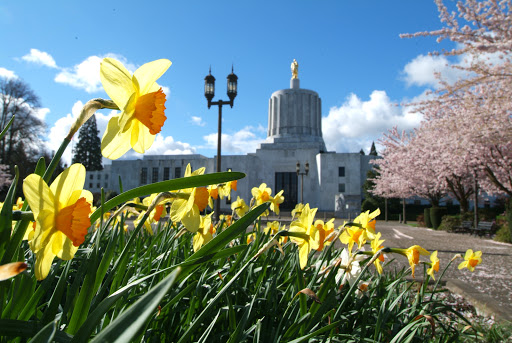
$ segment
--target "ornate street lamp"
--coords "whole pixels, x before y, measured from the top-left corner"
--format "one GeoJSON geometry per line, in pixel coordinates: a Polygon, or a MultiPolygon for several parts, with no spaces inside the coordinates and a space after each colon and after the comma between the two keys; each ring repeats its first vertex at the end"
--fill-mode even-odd
{"type": "MultiPolygon", "coordinates": [[[[222,129],[221,125],[222,119],[222,106],[229,104],[232,109],[236,95],[237,97],[237,83],[238,77],[234,74],[232,65],[232,72],[227,77],[227,94],[230,100],[228,101],[219,100],[217,101],[212,101],[214,97],[215,93],[215,79],[211,73],[211,66],[208,74],[205,78],[205,96],[208,102],[208,109],[213,105],[217,105],[219,109],[218,116],[218,134],[217,157],[217,167],[216,171],[221,173],[221,137],[222,129]]],[[[215,212],[215,216],[217,221],[219,220],[220,206],[220,197],[216,200],[215,212]]]]}
{"type": "Polygon", "coordinates": [[[309,172],[309,163],[307,162],[305,163],[304,172],[301,172],[301,167],[300,162],[297,162],[296,166],[296,170],[297,176],[301,175],[301,203],[303,203],[303,178],[305,174],[307,176],[309,172]]]}

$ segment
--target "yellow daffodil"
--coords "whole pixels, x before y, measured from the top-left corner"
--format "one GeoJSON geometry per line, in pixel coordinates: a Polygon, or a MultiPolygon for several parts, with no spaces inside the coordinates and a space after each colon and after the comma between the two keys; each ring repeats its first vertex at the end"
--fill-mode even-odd
{"type": "Polygon", "coordinates": [[[309,252],[314,249],[318,249],[320,245],[319,241],[320,237],[317,227],[313,225],[313,223],[317,208],[311,209],[307,203],[303,208],[302,212],[297,221],[293,221],[290,225],[289,232],[292,232],[304,234],[306,237],[303,238],[299,237],[290,236],[290,240],[299,246],[299,257],[301,269],[304,269],[307,263],[309,252]]]}
{"type": "Polygon", "coordinates": [[[472,249],[468,249],[465,254],[465,258],[464,256],[465,261],[459,264],[458,269],[461,269],[466,268],[472,272],[473,272],[476,266],[482,262],[482,252],[480,251],[473,252],[472,249]]]}
{"type": "MultiPolygon", "coordinates": [[[[144,223],[145,229],[153,236],[153,231],[151,225],[153,223],[158,223],[161,218],[166,216],[167,212],[164,203],[158,203],[155,207],[150,213],[147,219],[144,223]]],[[[143,199],[142,204],[145,206],[150,206],[151,204],[158,195],[155,193],[143,199]]],[[[138,218],[134,220],[134,226],[138,226],[144,215],[144,212],[139,214],[138,218]]]]}
{"type": "Polygon", "coordinates": [[[85,167],[80,164],[73,164],[59,175],[49,187],[39,175],[31,174],[25,179],[23,185],[23,191],[36,220],[36,228],[32,242],[31,247],[36,255],[35,274],[38,280],[44,279],[48,274],[55,256],[64,260],[69,260],[73,258],[79,246],[84,240],[90,226],[91,205],[93,198],[91,192],[83,189],[86,172],[85,167]]]}
{"type": "Polygon", "coordinates": [[[333,232],[334,232],[334,218],[333,218],[326,223],[325,223],[321,220],[316,220],[314,224],[314,226],[318,228],[317,229],[319,234],[319,246],[318,251],[322,251],[325,243],[325,245],[329,245],[335,237],[331,237],[326,243],[325,239],[333,232]]]}
{"type": "Polygon", "coordinates": [[[200,216],[200,225],[198,230],[193,238],[193,247],[194,251],[198,251],[202,246],[212,240],[213,236],[216,231],[212,223],[211,217],[213,214],[213,212],[205,216],[200,216]]]}
{"type": "Polygon", "coordinates": [[[427,274],[430,275],[435,281],[434,273],[439,271],[439,260],[437,256],[438,252],[439,251],[435,251],[431,254],[430,258],[431,262],[430,264],[431,266],[432,267],[427,269],[427,274]]]}
{"type": "Polygon", "coordinates": [[[279,209],[279,205],[284,202],[284,196],[282,196],[282,195],[284,191],[282,189],[281,191],[274,196],[275,197],[270,197],[271,205],[270,204],[270,209],[278,215],[280,211],[279,209]]]}
{"type": "Polygon", "coordinates": [[[271,188],[267,187],[266,183],[262,183],[259,187],[253,187],[251,191],[252,194],[256,202],[256,205],[259,205],[268,201],[270,201],[272,192],[271,188]]]}
{"type": "Polygon", "coordinates": [[[218,192],[221,199],[222,199],[225,197],[227,197],[230,201],[231,199],[231,190],[237,191],[237,180],[234,180],[218,186],[218,192]]]}
{"type": "Polygon", "coordinates": [[[304,208],[304,204],[300,203],[299,202],[291,212],[292,218],[292,219],[295,218],[296,214],[298,216],[300,216],[301,213],[303,208],[304,208]]]}
{"type": "Polygon", "coordinates": [[[380,215],[380,209],[378,209],[369,214],[369,210],[360,214],[359,216],[354,219],[354,223],[362,224],[361,225],[362,229],[365,230],[365,233],[368,238],[373,240],[375,237],[375,226],[376,222],[375,218],[380,215]]]}
{"type": "Polygon", "coordinates": [[[361,228],[357,227],[346,227],[346,228],[340,236],[339,238],[342,243],[348,245],[348,250],[351,254],[353,246],[356,243],[360,249],[366,242],[366,237],[365,230],[361,228]]]}
{"type": "MultiPolygon", "coordinates": [[[[200,212],[204,210],[208,204],[210,195],[206,187],[197,187],[197,188],[193,188],[181,190],[181,192],[188,195],[188,199],[183,199],[179,198],[174,200],[171,205],[170,214],[171,218],[175,223],[182,222],[186,229],[194,234],[199,229],[200,221],[200,212]]],[[[204,175],[205,167],[200,168],[193,172],[191,172],[191,167],[188,163],[184,176],[185,177],[200,175],[204,175]]]]}
{"type": "MultiPolygon", "coordinates": [[[[372,253],[375,254],[384,247],[381,245],[384,241],[385,240],[380,240],[381,236],[380,232],[375,235],[375,237],[371,242],[372,253]]],[[[383,269],[380,262],[384,262],[384,256],[382,253],[375,261],[374,263],[379,274],[382,274],[383,269]]]]}
{"type": "Polygon", "coordinates": [[[238,196],[237,195],[237,200],[232,203],[231,205],[231,209],[235,212],[237,216],[241,218],[242,217],[249,211],[249,208],[243,199],[238,196]]]}
{"type": "MultiPolygon", "coordinates": [[[[269,235],[272,236],[276,234],[281,230],[285,230],[285,225],[281,226],[279,222],[278,221],[275,221],[271,222],[267,222],[267,226],[263,229],[264,233],[269,235]]],[[[288,240],[288,236],[284,236],[283,238],[282,235],[279,239],[279,243],[281,244],[285,244],[288,240]]]]}
{"type": "Polygon", "coordinates": [[[246,239],[246,243],[249,244],[253,242],[254,240],[255,242],[256,237],[256,233],[252,233],[248,235],[247,235],[246,239]]]}
{"type": "Polygon", "coordinates": [[[101,147],[103,156],[113,160],[119,158],[132,148],[137,152],[143,153],[153,145],[156,134],[160,132],[166,118],[164,113],[166,97],[162,89],[156,82],[170,66],[171,62],[166,59],[162,59],[147,63],[138,68],[132,76],[122,63],[112,58],[103,58],[100,69],[100,76],[102,84],[106,92],[122,112],[111,118],[102,139],[101,147]]]}
{"type": "Polygon", "coordinates": [[[421,255],[426,256],[430,255],[430,253],[419,245],[414,245],[404,250],[402,254],[404,254],[408,259],[412,272],[412,276],[414,279],[415,275],[415,268],[419,263],[419,256],[421,255]]]}

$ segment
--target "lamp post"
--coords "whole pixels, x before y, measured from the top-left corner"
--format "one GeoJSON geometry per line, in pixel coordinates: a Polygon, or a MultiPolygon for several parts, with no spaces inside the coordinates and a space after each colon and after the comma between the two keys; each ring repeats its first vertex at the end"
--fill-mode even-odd
{"type": "MultiPolygon", "coordinates": [[[[204,93],[206,98],[208,102],[208,109],[213,105],[217,105],[219,109],[218,114],[218,133],[217,156],[217,166],[216,171],[221,173],[221,138],[222,106],[229,104],[232,109],[234,100],[237,95],[237,81],[238,77],[234,74],[232,65],[232,72],[227,77],[227,94],[230,100],[228,101],[219,100],[217,101],[212,101],[215,94],[215,79],[211,72],[211,66],[208,74],[205,78],[205,86],[204,93]]],[[[220,197],[218,197],[216,201],[215,212],[216,212],[215,217],[217,221],[219,220],[220,206],[220,197]]]]}
{"type": "Polygon", "coordinates": [[[297,162],[296,166],[296,170],[297,176],[301,175],[301,203],[303,203],[303,178],[305,174],[307,176],[309,172],[309,163],[307,162],[305,163],[304,172],[301,172],[301,167],[300,162],[297,162]]]}

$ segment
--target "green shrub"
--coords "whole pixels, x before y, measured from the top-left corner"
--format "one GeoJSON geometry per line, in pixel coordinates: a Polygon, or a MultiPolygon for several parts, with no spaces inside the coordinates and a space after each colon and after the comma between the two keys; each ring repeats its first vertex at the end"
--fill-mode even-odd
{"type": "Polygon", "coordinates": [[[503,225],[505,226],[501,226],[496,233],[494,240],[496,241],[508,243],[512,243],[512,238],[509,230],[507,226],[503,225]]]}
{"type": "Polygon", "coordinates": [[[438,230],[449,231],[451,231],[453,227],[458,226],[460,226],[462,222],[460,216],[444,215],[442,218],[441,224],[439,225],[438,230]]]}
{"type": "Polygon", "coordinates": [[[432,225],[432,227],[436,230],[438,229],[441,223],[442,217],[445,212],[445,209],[440,207],[432,207],[430,210],[430,218],[432,225]]]}

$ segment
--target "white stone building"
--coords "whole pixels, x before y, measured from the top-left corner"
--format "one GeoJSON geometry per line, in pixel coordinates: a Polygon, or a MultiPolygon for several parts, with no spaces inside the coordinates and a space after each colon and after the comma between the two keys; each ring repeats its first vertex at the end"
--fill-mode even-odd
{"type": "MultiPolygon", "coordinates": [[[[231,195],[236,199],[237,195],[249,202],[252,188],[264,182],[273,189],[273,194],[284,189],[285,202],[280,206],[284,210],[290,210],[299,202],[310,203],[310,207],[317,207],[322,212],[335,212],[338,217],[353,217],[360,210],[362,199],[362,187],[374,156],[362,155],[358,153],[339,153],[326,151],[321,125],[322,121],[321,99],[315,91],[300,88],[299,78],[292,78],[289,89],[279,90],[273,93],[269,101],[267,140],[253,153],[242,155],[222,155],[221,165],[223,169],[244,172],[247,176],[238,182],[238,190],[231,195]],[[304,173],[306,162],[309,166],[308,175],[296,175],[297,163],[300,163],[300,172],[304,173]]],[[[216,157],[210,158],[197,154],[192,155],[145,155],[141,160],[116,160],[101,172],[88,172],[86,184],[92,192],[99,191],[98,185],[119,192],[119,176],[122,180],[124,190],[159,181],[182,177],[188,162],[194,170],[201,167],[206,167],[206,173],[213,173],[216,169],[216,157]]],[[[225,200],[221,203],[221,211],[230,212],[230,203],[225,200]]]]}

